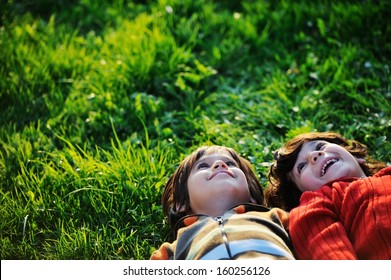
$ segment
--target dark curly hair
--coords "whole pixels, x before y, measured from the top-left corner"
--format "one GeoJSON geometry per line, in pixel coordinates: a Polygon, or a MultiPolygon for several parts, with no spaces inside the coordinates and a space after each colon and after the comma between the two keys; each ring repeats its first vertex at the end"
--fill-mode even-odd
{"type": "Polygon", "coordinates": [[[268,185],[265,191],[265,204],[269,207],[278,207],[288,211],[298,206],[302,192],[297,187],[295,183],[289,178],[288,174],[292,170],[303,144],[311,141],[322,140],[342,146],[344,148],[354,156],[358,158],[364,158],[367,160],[360,165],[366,175],[370,176],[377,172],[382,168],[387,167],[385,163],[375,160],[368,155],[367,146],[357,141],[345,139],[341,134],[333,132],[311,132],[298,135],[290,140],[282,147],[274,152],[274,160],[268,172],[268,185]]]}
{"type": "Polygon", "coordinates": [[[262,187],[256,175],[253,170],[251,163],[246,159],[240,156],[236,151],[231,148],[223,146],[214,145],[212,146],[204,146],[200,147],[193,152],[182,161],[177,169],[169,179],[166,184],[162,196],[162,202],[164,215],[168,218],[171,233],[170,236],[174,241],[176,234],[175,225],[179,219],[188,214],[191,213],[187,181],[194,164],[204,155],[216,153],[229,153],[238,165],[238,167],[242,170],[246,177],[250,193],[252,197],[258,204],[263,204],[264,200],[264,195],[262,187]]]}

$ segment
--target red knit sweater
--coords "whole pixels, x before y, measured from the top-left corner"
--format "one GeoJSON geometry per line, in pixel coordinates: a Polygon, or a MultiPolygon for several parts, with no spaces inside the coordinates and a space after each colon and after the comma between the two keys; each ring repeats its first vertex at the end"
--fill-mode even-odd
{"type": "Polygon", "coordinates": [[[332,182],[317,191],[307,191],[302,194],[299,207],[293,209],[290,214],[290,221],[289,230],[292,242],[298,259],[391,259],[391,167],[386,167],[372,177],[359,179],[355,178],[347,178],[332,182]]]}

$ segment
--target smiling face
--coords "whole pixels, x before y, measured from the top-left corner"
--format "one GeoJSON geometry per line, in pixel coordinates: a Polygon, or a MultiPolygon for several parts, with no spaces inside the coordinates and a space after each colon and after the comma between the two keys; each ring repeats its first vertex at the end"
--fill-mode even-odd
{"type": "Polygon", "coordinates": [[[366,175],[359,164],[365,162],[365,159],[358,159],[351,154],[344,148],[339,145],[321,140],[317,141],[311,141],[304,144],[301,149],[292,170],[289,175],[292,180],[302,192],[307,191],[316,190],[327,183],[333,180],[344,177],[361,177],[366,175]]]}
{"type": "Polygon", "coordinates": [[[242,170],[239,168],[237,163],[227,151],[223,153],[217,153],[207,154],[201,157],[194,165],[188,178],[187,183],[190,201],[190,207],[195,214],[206,214],[212,216],[217,216],[221,215],[226,211],[237,204],[250,201],[250,194],[246,177],[242,170]]]}

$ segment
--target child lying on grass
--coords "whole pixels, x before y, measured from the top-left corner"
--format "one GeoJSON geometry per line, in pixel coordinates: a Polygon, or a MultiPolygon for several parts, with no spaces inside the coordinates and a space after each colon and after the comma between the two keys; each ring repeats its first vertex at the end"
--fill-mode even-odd
{"type": "Polygon", "coordinates": [[[262,205],[264,197],[262,188],[248,161],[240,156],[231,148],[220,146],[207,146],[199,148],[181,162],[178,168],[166,184],[162,198],[163,210],[170,223],[173,243],[165,242],[151,255],[151,259],[199,259],[206,260],[255,258],[264,259],[294,259],[291,249],[289,237],[284,227],[288,222],[288,213],[280,209],[269,209],[262,205]]]}
{"type": "Polygon", "coordinates": [[[272,165],[268,175],[270,182],[265,194],[267,206],[280,207],[290,212],[290,218],[289,231],[296,255],[300,259],[391,259],[391,167],[386,167],[385,163],[374,160],[367,156],[367,146],[353,140],[348,140],[339,134],[331,132],[301,134],[289,141],[275,153],[275,161],[272,165]]]}

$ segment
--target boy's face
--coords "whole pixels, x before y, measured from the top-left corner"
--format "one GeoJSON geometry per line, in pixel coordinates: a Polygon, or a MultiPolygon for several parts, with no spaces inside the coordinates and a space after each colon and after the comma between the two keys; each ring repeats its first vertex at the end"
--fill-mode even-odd
{"type": "Polygon", "coordinates": [[[190,201],[190,206],[194,214],[205,214],[216,217],[223,214],[224,212],[237,204],[250,201],[250,194],[247,181],[245,175],[238,165],[228,152],[222,153],[207,154],[200,158],[194,165],[189,175],[187,183],[190,201]]]}
{"type": "Polygon", "coordinates": [[[327,183],[333,180],[344,177],[362,177],[366,175],[359,164],[365,162],[365,159],[359,159],[350,154],[346,149],[339,145],[321,140],[307,142],[303,145],[299,153],[293,168],[289,175],[292,180],[302,192],[316,190],[327,183]]]}

